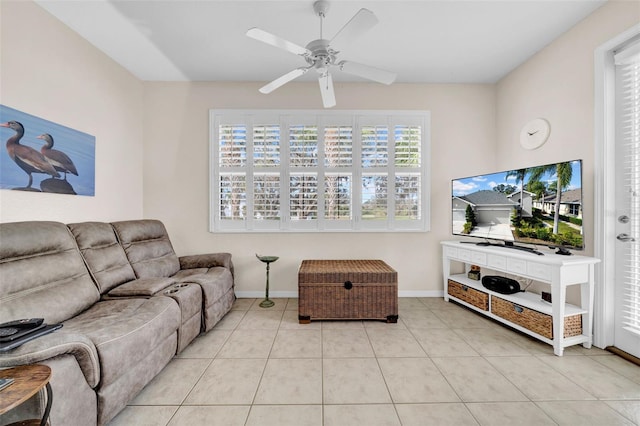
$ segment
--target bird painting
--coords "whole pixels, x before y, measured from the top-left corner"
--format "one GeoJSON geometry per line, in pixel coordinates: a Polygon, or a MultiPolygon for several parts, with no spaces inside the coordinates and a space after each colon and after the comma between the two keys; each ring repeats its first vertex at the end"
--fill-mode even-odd
{"type": "Polygon", "coordinates": [[[66,180],[67,172],[79,176],[76,167],[71,159],[63,152],[58,150],[52,149],[54,145],[54,139],[50,134],[46,133],[36,137],[45,141],[45,145],[42,146],[41,151],[42,155],[46,158],[56,171],[64,173],[64,180],[66,180]]]}
{"type": "Polygon", "coordinates": [[[5,146],[10,157],[24,172],[28,174],[29,178],[28,184],[24,189],[32,189],[33,179],[32,173],[39,173],[48,174],[54,177],[60,177],[60,175],[53,165],[49,163],[43,154],[30,147],[26,146],[20,144],[20,140],[24,134],[24,127],[20,122],[14,121],[9,121],[5,123],[0,123],[0,127],[10,128],[17,133],[8,139],[5,146]]]}
{"type": "Polygon", "coordinates": [[[0,147],[0,191],[5,189],[43,193],[89,196],[95,196],[96,138],[89,134],[4,105],[0,103],[0,140],[6,143],[6,151],[0,147]],[[23,173],[27,173],[28,178],[27,182],[23,173]]]}

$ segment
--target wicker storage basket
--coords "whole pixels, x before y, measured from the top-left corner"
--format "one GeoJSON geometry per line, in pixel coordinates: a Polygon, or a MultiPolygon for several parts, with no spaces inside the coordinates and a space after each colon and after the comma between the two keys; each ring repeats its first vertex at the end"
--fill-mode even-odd
{"type": "Polygon", "coordinates": [[[312,320],[331,319],[378,319],[397,323],[398,311],[397,272],[381,260],[303,260],[298,273],[299,299],[299,323],[307,323],[312,320]]]}
{"type": "Polygon", "coordinates": [[[452,280],[448,280],[448,293],[449,295],[464,301],[480,309],[487,311],[489,310],[489,296],[488,294],[477,290],[452,280]]]}
{"type": "MultiPolygon", "coordinates": [[[[495,296],[491,296],[491,312],[498,316],[528,329],[536,333],[549,339],[553,339],[553,325],[552,316],[527,308],[495,296]]],[[[565,317],[564,324],[564,338],[575,336],[582,334],[582,315],[576,315],[565,317]]]]}

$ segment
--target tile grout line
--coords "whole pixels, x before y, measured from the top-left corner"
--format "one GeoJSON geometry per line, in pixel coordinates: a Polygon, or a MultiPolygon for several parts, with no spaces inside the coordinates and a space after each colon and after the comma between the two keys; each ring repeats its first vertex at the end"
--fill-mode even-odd
{"type": "Polygon", "coordinates": [[[367,337],[372,348],[377,365],[383,380],[392,405],[395,413],[400,425],[402,425],[402,421],[398,412],[397,406],[390,389],[382,368],[379,361],[378,355],[375,350],[371,341],[371,337],[366,327],[364,327],[367,337]]]}

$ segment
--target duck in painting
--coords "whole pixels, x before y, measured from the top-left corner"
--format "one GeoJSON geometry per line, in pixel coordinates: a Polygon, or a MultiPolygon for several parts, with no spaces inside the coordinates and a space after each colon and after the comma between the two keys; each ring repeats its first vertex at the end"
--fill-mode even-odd
{"type": "Polygon", "coordinates": [[[22,124],[16,121],[11,121],[4,123],[0,123],[0,127],[6,127],[14,130],[16,134],[7,139],[6,146],[7,151],[11,159],[22,169],[29,175],[29,181],[26,188],[31,189],[33,181],[32,173],[42,173],[51,175],[53,177],[60,177],[59,173],[54,168],[41,153],[30,147],[21,145],[20,140],[24,134],[24,128],[22,124]]]}
{"type": "Polygon", "coordinates": [[[36,137],[45,141],[45,145],[41,147],[41,152],[55,169],[59,172],[63,172],[65,181],[67,172],[71,173],[78,176],[77,170],[72,160],[62,151],[52,149],[54,142],[53,138],[50,134],[46,133],[36,137]]]}

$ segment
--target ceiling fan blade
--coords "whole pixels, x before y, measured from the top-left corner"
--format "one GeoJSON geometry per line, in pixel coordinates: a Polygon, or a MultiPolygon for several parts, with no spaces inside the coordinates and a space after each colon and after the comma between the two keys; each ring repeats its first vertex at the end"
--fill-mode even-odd
{"type": "Polygon", "coordinates": [[[320,75],[319,80],[320,89],[322,97],[323,105],[326,108],[330,108],[336,105],[336,101],[335,96],[333,83],[331,75],[328,71],[325,75],[320,75]]]}
{"type": "Polygon", "coordinates": [[[254,39],[279,48],[295,54],[304,56],[312,53],[307,49],[273,34],[267,32],[255,27],[250,29],[246,33],[247,36],[254,39]]]}
{"type": "Polygon", "coordinates": [[[264,94],[268,94],[285,84],[306,73],[310,68],[297,68],[265,85],[258,90],[264,94]]]}
{"type": "Polygon", "coordinates": [[[340,70],[346,73],[358,76],[384,84],[389,85],[395,81],[397,74],[360,63],[348,61],[343,61],[338,64],[340,70]]]}
{"type": "Polygon", "coordinates": [[[378,20],[374,13],[368,9],[362,8],[342,27],[329,43],[333,49],[339,48],[350,43],[356,39],[377,24],[378,20]]]}

